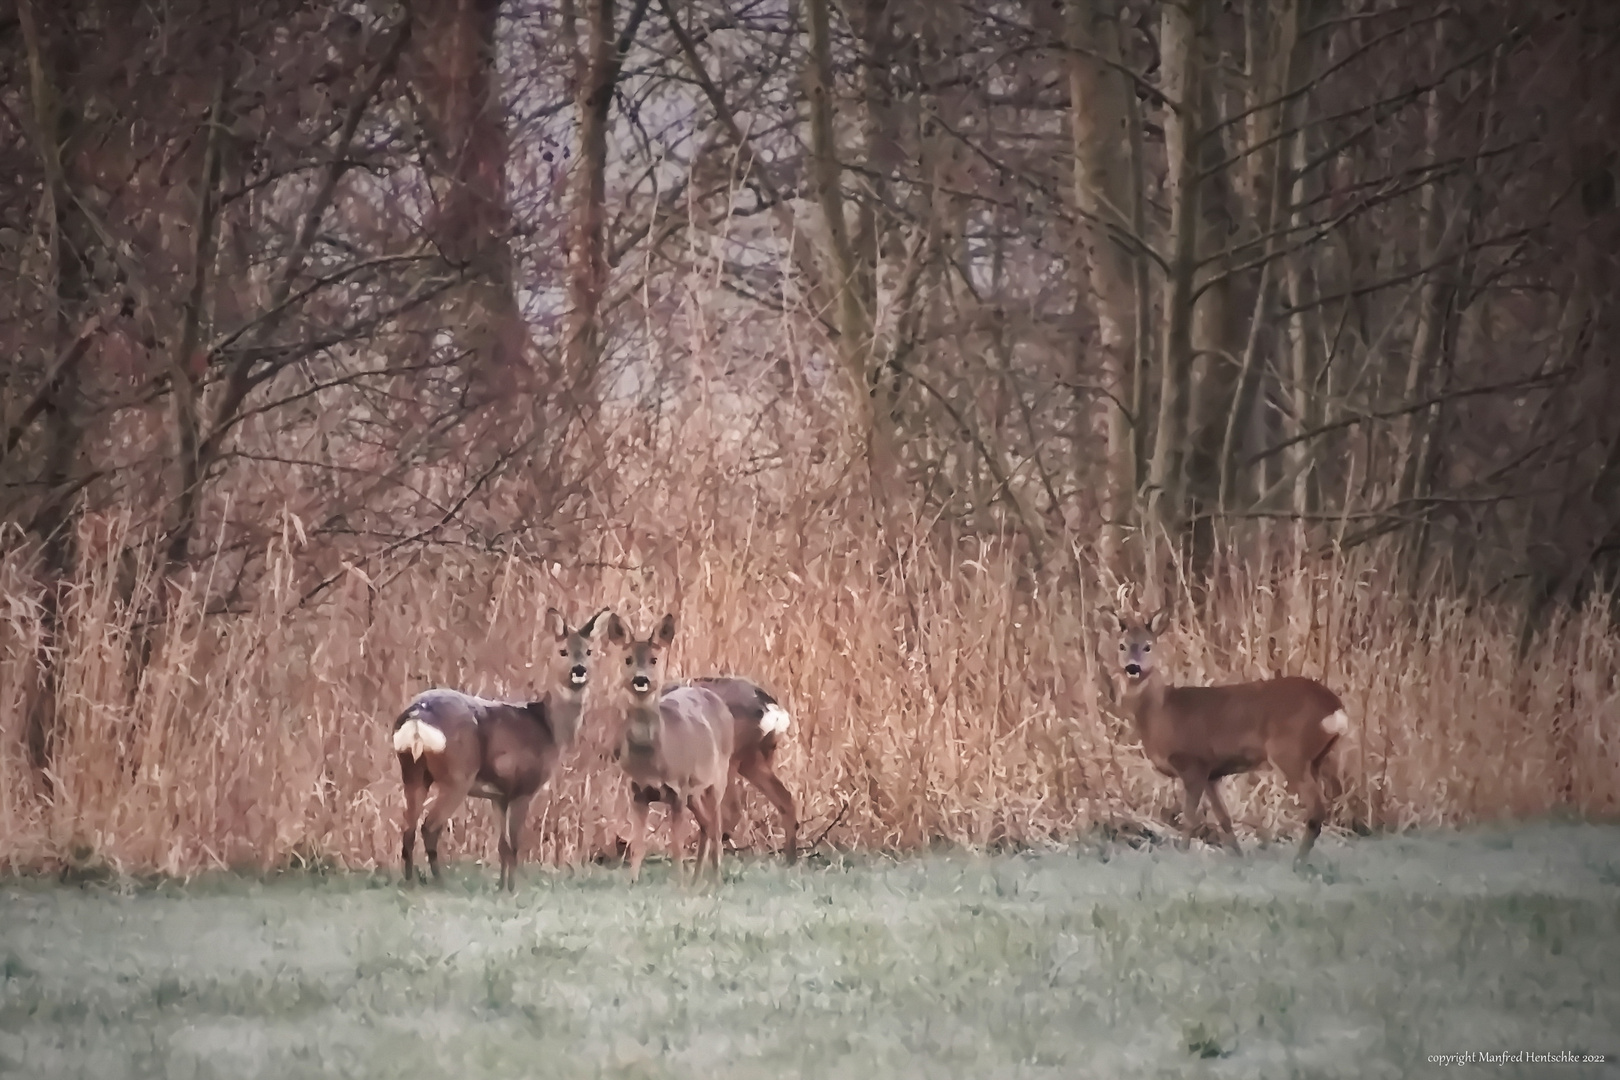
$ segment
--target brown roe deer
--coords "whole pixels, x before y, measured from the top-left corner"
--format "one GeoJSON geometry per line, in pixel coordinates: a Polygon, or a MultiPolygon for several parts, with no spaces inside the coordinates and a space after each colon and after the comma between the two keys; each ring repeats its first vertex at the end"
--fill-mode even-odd
{"type": "Polygon", "coordinates": [[[1132,715],[1146,755],[1160,773],[1180,780],[1184,789],[1183,829],[1189,845],[1201,800],[1208,798],[1233,853],[1242,853],[1217,787],[1221,777],[1258,770],[1269,761],[1278,768],[1306,810],[1306,826],[1294,864],[1301,866],[1318,838],[1328,810],[1321,783],[1321,767],[1349,724],[1340,698],[1319,682],[1298,675],[1217,687],[1169,686],[1157,667],[1153,646],[1168,624],[1168,611],[1160,610],[1145,622],[1120,615],[1110,608],[1104,614],[1117,625],[1119,659],[1125,679],[1124,703],[1132,715]]]}
{"type": "Polygon", "coordinates": [[[438,840],[451,815],[468,796],[492,800],[500,820],[500,887],[513,890],[520,842],[531,801],[552,780],[561,755],[575,741],[589,683],[590,636],[602,611],[577,630],[570,630],[560,612],[548,608],[547,620],[559,646],[555,682],[540,700],[521,703],[488,700],[448,689],[433,689],[418,695],[394,722],[393,746],[399,761],[406,800],[402,850],[406,881],[415,881],[413,858],[418,819],[433,879],[439,879],[438,840]],[[423,818],[423,804],[431,788],[434,796],[423,818]]]}
{"type": "Polygon", "coordinates": [[[784,857],[790,866],[796,860],[798,824],[793,796],[775,772],[775,756],[791,723],[791,716],[770,693],[749,679],[731,676],[705,676],[665,684],[661,694],[683,685],[704,687],[716,693],[728,707],[733,721],[733,746],[728,783],[722,810],[722,837],[730,837],[741,814],[741,788],[737,781],[740,776],[753,784],[780,813],[785,834],[784,857]]]}
{"type": "Polygon", "coordinates": [[[624,710],[625,720],[615,757],[630,780],[633,819],[630,847],[630,879],[637,880],[645,851],[648,812],[653,801],[662,801],[670,808],[672,860],[679,866],[683,859],[683,807],[690,809],[699,823],[700,835],[694,878],[701,876],[707,860],[717,881],[720,877],[721,815],[734,743],[734,723],[725,702],[709,688],[679,685],[659,694],[653,675],[661,653],[673,642],[675,617],[667,614],[648,638],[640,641],[616,615],[611,616],[607,628],[609,641],[625,650],[624,710]]]}

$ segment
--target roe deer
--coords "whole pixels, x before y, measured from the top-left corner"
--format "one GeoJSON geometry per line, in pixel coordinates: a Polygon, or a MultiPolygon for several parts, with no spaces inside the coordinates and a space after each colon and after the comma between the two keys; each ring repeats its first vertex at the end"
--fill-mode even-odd
{"type": "Polygon", "coordinates": [[[492,800],[500,817],[500,888],[514,890],[518,849],[531,800],[553,777],[562,751],[574,744],[588,687],[590,638],[601,611],[577,630],[570,630],[560,612],[548,608],[547,619],[560,647],[555,683],[540,700],[523,703],[493,701],[447,689],[432,689],[418,695],[395,721],[393,743],[400,765],[406,801],[402,851],[406,881],[415,880],[413,858],[418,818],[433,879],[439,879],[438,840],[450,816],[468,796],[492,800]],[[422,819],[423,801],[434,784],[433,799],[422,819]]]}
{"type": "Polygon", "coordinates": [[[1181,780],[1184,790],[1184,833],[1189,845],[1201,799],[1207,798],[1234,853],[1242,853],[1218,790],[1221,777],[1254,771],[1269,761],[1283,773],[1288,785],[1306,808],[1306,828],[1295,859],[1296,868],[1306,860],[1328,814],[1319,772],[1327,756],[1349,724],[1340,698],[1319,682],[1298,675],[1224,686],[1167,686],[1156,668],[1153,646],[1170,619],[1163,609],[1144,622],[1125,618],[1109,607],[1104,613],[1118,625],[1120,661],[1126,682],[1124,697],[1149,760],[1161,774],[1181,780]]]}
{"type": "Polygon", "coordinates": [[[797,821],[793,796],[775,773],[775,758],[781,738],[791,725],[791,716],[766,690],[750,680],[729,676],[705,676],[667,683],[660,693],[667,693],[680,686],[698,686],[714,691],[727,706],[732,716],[734,744],[729,767],[730,774],[722,809],[722,837],[729,837],[741,815],[741,789],[737,782],[739,777],[749,780],[781,814],[785,834],[784,857],[789,865],[796,861],[797,821]]]}
{"type": "Polygon", "coordinates": [[[631,783],[633,824],[630,848],[630,879],[636,881],[645,852],[647,818],[651,802],[662,801],[670,808],[672,861],[678,866],[684,861],[683,807],[689,808],[699,823],[700,835],[694,878],[701,876],[707,860],[717,881],[720,875],[721,815],[734,743],[734,723],[724,700],[704,687],[678,686],[658,695],[652,674],[661,653],[674,640],[675,616],[667,614],[647,640],[638,640],[616,614],[611,616],[606,631],[611,642],[625,649],[625,724],[615,756],[631,783]]]}

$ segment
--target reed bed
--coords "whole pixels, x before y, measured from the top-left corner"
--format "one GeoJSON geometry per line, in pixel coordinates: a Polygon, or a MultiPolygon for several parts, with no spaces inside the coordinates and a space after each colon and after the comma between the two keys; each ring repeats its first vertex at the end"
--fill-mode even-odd
{"type": "MultiPolygon", "coordinates": [[[[947,545],[891,526],[862,528],[842,509],[791,523],[728,519],[666,535],[605,529],[575,567],[526,556],[449,553],[358,571],[302,606],[296,539],[284,537],[265,553],[262,585],[238,612],[204,615],[207,574],[181,588],[123,557],[88,558],[63,598],[54,753],[48,778],[29,769],[23,727],[36,686],[42,599],[21,552],[0,562],[0,869],[40,869],[92,862],[134,873],[312,863],[367,868],[397,863],[401,798],[390,723],[414,693],[437,684],[518,697],[543,690],[555,654],[542,615],[555,605],[577,620],[610,605],[642,631],[666,609],[679,615],[669,675],[730,671],[754,677],[782,697],[796,720],[780,772],[802,804],[803,836],[842,847],[903,851],[943,842],[972,846],[1061,844],[1100,827],[1164,833],[1175,792],[1148,767],[1110,691],[1111,635],[1096,609],[1121,597],[1069,574],[1033,575],[1011,543],[987,538],[947,545]],[[140,626],[159,587],[170,590],[160,625],[140,626]]],[[[1620,636],[1600,604],[1560,617],[1519,659],[1517,620],[1486,604],[1392,594],[1376,552],[1279,567],[1226,566],[1197,602],[1169,591],[1178,614],[1168,640],[1177,681],[1217,681],[1298,672],[1323,679],[1345,698],[1353,728],[1338,753],[1337,827],[1385,830],[1561,813],[1603,818],[1620,810],[1620,636]]],[[[609,759],[618,675],[602,644],[581,743],[533,814],[525,859],[567,865],[614,854],[625,815],[623,783],[609,759]]],[[[1293,835],[1298,812],[1271,772],[1228,781],[1228,804],[1248,840],[1293,835]]],[[[475,802],[452,823],[450,857],[494,859],[492,814],[475,802]]],[[[750,793],[748,842],[767,847],[780,839],[768,804],[750,793]]],[[[83,544],[110,553],[127,544],[83,544]]]]}

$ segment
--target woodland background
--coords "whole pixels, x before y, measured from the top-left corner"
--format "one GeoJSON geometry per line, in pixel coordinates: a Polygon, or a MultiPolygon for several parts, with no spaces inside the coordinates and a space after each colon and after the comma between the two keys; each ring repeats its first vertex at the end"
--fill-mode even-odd
{"type": "MultiPolygon", "coordinates": [[[[218,865],[387,864],[397,858],[399,793],[388,723],[414,692],[437,683],[495,695],[544,689],[545,607],[681,618],[671,671],[740,670],[778,691],[797,719],[784,770],[813,838],[866,847],[1061,842],[1092,828],[1159,831],[1171,793],[1144,762],[1110,690],[1104,603],[1175,606],[1174,669],[1185,681],[1311,673],[1342,692],[1354,721],[1341,755],[1340,826],[1380,829],[1562,811],[1600,817],[1620,810],[1620,367],[1616,367],[1620,7],[1606,0],[559,0],[3,2],[0,25],[0,867],[110,864],[178,873],[218,865]]],[[[538,857],[569,863],[613,849],[623,785],[606,762],[612,672],[603,664],[586,737],[532,835],[538,857]]],[[[1291,805],[1272,776],[1238,782],[1229,801],[1250,836],[1292,829],[1291,805]]],[[[458,821],[463,854],[492,848],[484,812],[458,821]]]]}

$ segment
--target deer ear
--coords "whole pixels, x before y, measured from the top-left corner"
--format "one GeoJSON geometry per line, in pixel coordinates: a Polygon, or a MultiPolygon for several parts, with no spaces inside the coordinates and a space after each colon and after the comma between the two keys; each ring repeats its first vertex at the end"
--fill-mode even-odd
{"type": "Polygon", "coordinates": [[[589,638],[593,632],[596,624],[602,615],[609,613],[608,609],[602,609],[592,616],[579,630],[581,637],[589,638]]]}
{"type": "Polygon", "coordinates": [[[1111,606],[1103,606],[1098,613],[1112,626],[1116,626],[1120,632],[1124,632],[1128,627],[1125,618],[1121,615],[1111,606]]]}
{"type": "Polygon", "coordinates": [[[566,638],[568,633],[566,621],[558,609],[551,607],[546,610],[546,620],[548,628],[559,641],[566,638]]]}
{"type": "Polygon", "coordinates": [[[1171,613],[1168,608],[1161,608],[1150,617],[1146,625],[1147,631],[1155,636],[1161,635],[1168,625],[1171,613]]]}
{"type": "Polygon", "coordinates": [[[628,643],[630,635],[623,622],[616,613],[611,613],[607,627],[607,635],[610,642],[616,645],[622,646],[628,643]]]}
{"type": "Polygon", "coordinates": [[[659,624],[655,633],[655,639],[660,646],[667,647],[673,640],[675,633],[675,618],[673,614],[667,614],[659,624]]]}

